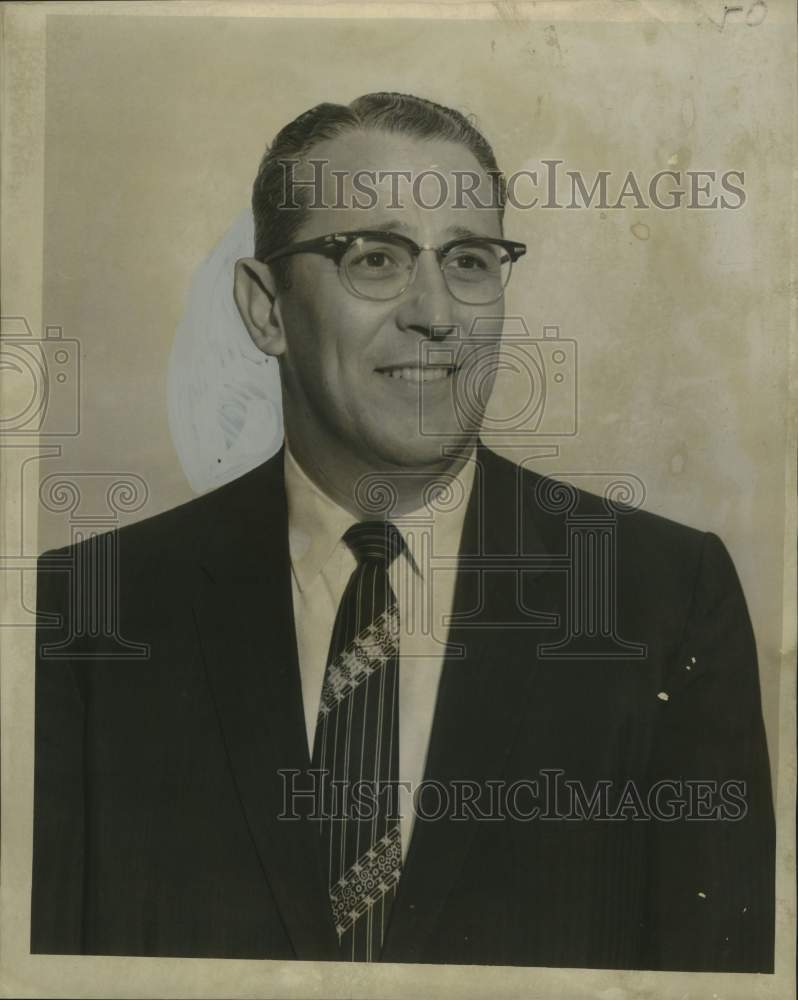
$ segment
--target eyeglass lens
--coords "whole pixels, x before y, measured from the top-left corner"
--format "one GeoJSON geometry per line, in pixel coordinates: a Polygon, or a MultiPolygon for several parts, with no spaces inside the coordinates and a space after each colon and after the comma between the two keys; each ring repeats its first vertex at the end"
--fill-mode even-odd
{"type": "MultiPolygon", "coordinates": [[[[404,245],[377,238],[362,237],[351,245],[341,259],[340,268],[345,279],[356,294],[368,299],[387,300],[400,295],[412,281],[416,264],[414,256],[404,245]]],[[[463,241],[449,250],[441,262],[441,270],[450,293],[459,301],[470,304],[488,304],[499,299],[510,275],[511,259],[500,245],[463,241]]]]}

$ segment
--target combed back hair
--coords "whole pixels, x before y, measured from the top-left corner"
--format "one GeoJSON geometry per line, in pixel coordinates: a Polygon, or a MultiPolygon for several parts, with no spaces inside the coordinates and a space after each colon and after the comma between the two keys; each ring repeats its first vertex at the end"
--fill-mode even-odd
{"type": "MultiPolygon", "coordinates": [[[[501,224],[506,196],[506,184],[489,143],[472,122],[460,112],[420,97],[392,92],[377,92],[358,97],[348,105],[321,103],[303,113],[280,130],[262,158],[253,188],[252,205],[255,228],[255,257],[262,261],[271,253],[291,243],[304,220],[311,192],[307,186],[301,184],[286,191],[286,180],[293,178],[293,170],[286,168],[285,161],[306,162],[314,146],[321,142],[353,131],[366,129],[403,134],[417,138],[444,140],[462,144],[470,151],[489,177],[491,184],[491,204],[497,207],[501,224]],[[285,207],[286,194],[299,208],[285,207]]],[[[287,260],[279,259],[271,265],[280,286],[287,287],[287,260]]]]}

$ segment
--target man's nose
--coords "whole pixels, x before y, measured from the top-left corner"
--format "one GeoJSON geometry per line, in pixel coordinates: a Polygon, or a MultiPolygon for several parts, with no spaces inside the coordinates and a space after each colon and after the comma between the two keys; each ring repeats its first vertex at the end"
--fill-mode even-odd
{"type": "Polygon", "coordinates": [[[450,335],[457,329],[456,310],[457,304],[448,289],[436,255],[433,251],[422,251],[418,256],[415,276],[414,280],[402,297],[396,316],[396,322],[400,329],[407,332],[421,333],[425,337],[437,340],[450,335]]]}

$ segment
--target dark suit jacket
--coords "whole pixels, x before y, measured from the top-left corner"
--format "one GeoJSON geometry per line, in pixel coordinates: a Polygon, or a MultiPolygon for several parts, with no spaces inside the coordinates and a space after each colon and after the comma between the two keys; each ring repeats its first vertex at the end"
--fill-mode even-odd
{"type": "MultiPolygon", "coordinates": [[[[627,510],[610,519],[600,497],[560,491],[483,447],[465,522],[453,623],[434,719],[425,778],[443,783],[538,780],[544,771],[581,782],[587,796],[604,780],[618,789],[631,779],[642,798],[657,780],[744,781],[744,809],[727,819],[645,819],[633,808],[617,819],[477,818],[417,819],[382,957],[383,961],[771,972],[774,910],[774,823],[753,636],[741,588],[721,540],[646,512],[627,510]],[[590,586],[603,592],[603,611],[591,612],[590,586]],[[601,555],[604,578],[587,579],[601,555]]],[[[336,945],[315,830],[307,821],[280,821],[284,783],[277,770],[309,768],[294,634],[282,452],[239,479],[164,514],[40,557],[36,692],[35,824],[31,948],[33,952],[335,960],[336,945]]],[[[521,794],[515,805],[528,812],[532,799],[521,794]]]]}

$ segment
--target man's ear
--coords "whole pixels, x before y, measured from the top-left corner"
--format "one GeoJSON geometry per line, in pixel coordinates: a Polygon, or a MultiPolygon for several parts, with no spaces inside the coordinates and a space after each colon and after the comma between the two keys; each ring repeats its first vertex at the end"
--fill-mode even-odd
{"type": "Polygon", "coordinates": [[[279,307],[275,280],[268,266],[253,258],[243,258],[236,261],[234,280],[234,298],[241,317],[253,342],[263,353],[277,357],[285,351],[286,339],[279,307]]]}

